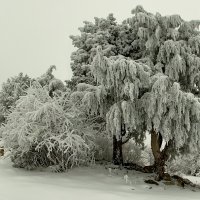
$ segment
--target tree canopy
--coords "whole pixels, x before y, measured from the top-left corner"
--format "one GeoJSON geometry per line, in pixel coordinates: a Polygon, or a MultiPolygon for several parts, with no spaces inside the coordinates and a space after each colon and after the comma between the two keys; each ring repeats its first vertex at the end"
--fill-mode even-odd
{"type": "Polygon", "coordinates": [[[124,20],[122,24],[117,24],[112,15],[105,19],[95,19],[95,24],[87,22],[84,27],[80,29],[81,36],[72,37],[74,45],[79,49],[72,54],[72,64],[75,77],[76,75],[76,70],[82,73],[79,68],[87,64],[88,68],[88,73],[93,76],[95,83],[92,91],[86,92],[83,101],[92,114],[106,115],[107,130],[117,137],[118,141],[122,140],[122,126],[125,126],[126,132],[133,131],[133,137],[143,140],[146,131],[153,132],[162,137],[167,144],[170,142],[174,153],[185,151],[195,151],[199,150],[200,133],[199,132],[200,121],[199,114],[200,113],[199,84],[200,73],[199,46],[200,37],[199,30],[200,21],[194,20],[189,22],[182,19],[179,15],[163,16],[159,13],[153,14],[146,11],[139,5],[132,12],[132,17],[124,20]],[[101,37],[99,35],[107,33],[101,37]]]}

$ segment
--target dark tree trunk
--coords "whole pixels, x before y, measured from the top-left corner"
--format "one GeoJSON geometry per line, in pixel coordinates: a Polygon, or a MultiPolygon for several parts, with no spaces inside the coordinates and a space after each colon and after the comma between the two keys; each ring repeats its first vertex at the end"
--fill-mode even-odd
{"type": "MultiPolygon", "coordinates": [[[[151,147],[154,158],[154,167],[155,171],[157,174],[157,180],[162,180],[164,178],[165,174],[165,163],[167,159],[166,152],[166,151],[164,148],[162,152],[161,150],[162,142],[162,137],[160,133],[156,133],[156,132],[153,128],[151,131],[151,147]]],[[[166,146],[165,149],[167,146],[166,144],[166,146]]]]}
{"type": "Polygon", "coordinates": [[[50,90],[49,93],[49,95],[52,99],[53,97],[53,90],[50,90]]]}
{"type": "Polygon", "coordinates": [[[122,139],[118,140],[117,139],[115,135],[113,135],[113,164],[118,165],[123,165],[123,161],[122,146],[122,139]]]}

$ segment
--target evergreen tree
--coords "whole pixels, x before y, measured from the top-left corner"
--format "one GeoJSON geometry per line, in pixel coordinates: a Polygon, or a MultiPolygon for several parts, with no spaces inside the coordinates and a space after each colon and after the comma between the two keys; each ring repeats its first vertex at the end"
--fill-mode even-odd
{"type": "Polygon", "coordinates": [[[49,92],[49,96],[52,97],[53,97],[54,93],[58,93],[60,91],[65,91],[66,89],[66,88],[63,82],[60,80],[56,78],[55,77],[53,74],[53,70],[56,70],[56,66],[55,65],[51,65],[53,66],[50,66],[46,72],[47,73],[44,73],[41,77],[37,78],[37,80],[40,84],[41,86],[46,88],[49,92]]]}
{"type": "Polygon", "coordinates": [[[55,79],[54,75],[53,74],[53,70],[56,70],[56,66],[55,65],[51,65],[44,74],[39,77],[36,79],[40,84],[42,87],[47,87],[47,89],[51,81],[55,79]]]}
{"type": "Polygon", "coordinates": [[[80,36],[70,36],[73,42],[73,45],[78,49],[72,53],[71,58],[72,61],[71,64],[73,75],[72,80],[68,81],[68,85],[73,89],[75,89],[75,86],[79,83],[86,83],[95,85],[96,84],[91,73],[90,68],[94,57],[96,53],[96,47],[101,46],[105,56],[109,57],[117,55],[122,55],[136,59],[141,56],[142,50],[145,46],[136,41],[134,46],[132,45],[133,39],[137,34],[137,32],[125,22],[121,24],[117,24],[116,20],[113,15],[114,14],[109,14],[107,18],[99,18],[95,17],[94,23],[86,21],[84,21],[84,27],[79,28],[80,32],[80,36]]]}
{"type": "MultiPolygon", "coordinates": [[[[6,118],[6,117],[9,113],[10,109],[14,106],[15,106],[16,101],[22,96],[26,95],[26,91],[31,85],[34,80],[35,79],[31,79],[28,75],[23,75],[23,73],[21,73],[17,76],[9,78],[6,82],[2,84],[2,88],[0,92],[0,124],[5,122],[6,118]]],[[[37,78],[37,80],[41,85],[42,86],[47,88],[49,92],[49,95],[52,96],[54,92],[63,91],[66,89],[63,83],[59,80],[55,78],[53,74],[53,70],[57,67],[53,65],[54,66],[50,66],[46,73],[44,73],[41,77],[37,78]]]]}
{"type": "Polygon", "coordinates": [[[14,105],[15,107],[15,102],[22,96],[26,93],[26,89],[29,87],[30,87],[32,80],[28,75],[23,75],[23,73],[20,73],[19,75],[8,79],[5,83],[2,84],[2,87],[0,93],[0,124],[4,122],[5,122],[7,116],[10,110],[14,105]]]}

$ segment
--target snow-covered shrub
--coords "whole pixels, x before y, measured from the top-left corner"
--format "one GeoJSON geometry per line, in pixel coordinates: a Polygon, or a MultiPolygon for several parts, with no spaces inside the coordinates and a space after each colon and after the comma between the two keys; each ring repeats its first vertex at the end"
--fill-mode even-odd
{"type": "Polygon", "coordinates": [[[143,166],[150,166],[154,164],[154,158],[151,148],[149,146],[145,146],[141,154],[141,161],[143,166]]]}
{"type": "Polygon", "coordinates": [[[123,157],[124,163],[129,163],[142,164],[141,156],[142,152],[142,150],[141,146],[137,145],[134,140],[130,139],[127,143],[123,145],[123,151],[124,159],[123,157]]]}
{"type": "Polygon", "coordinates": [[[36,81],[28,90],[26,96],[22,96],[16,103],[16,107],[11,110],[13,111],[9,114],[7,123],[0,129],[3,136],[5,148],[9,149],[11,152],[11,159],[17,167],[30,168],[34,168],[39,166],[46,167],[53,165],[59,165],[61,170],[80,164],[86,163],[92,158],[93,139],[91,135],[91,132],[81,111],[75,108],[73,102],[71,102],[68,93],[63,93],[59,96],[50,97],[47,90],[38,83],[36,81]]]}
{"type": "Polygon", "coordinates": [[[196,154],[188,154],[186,155],[178,156],[174,159],[170,161],[167,162],[167,171],[173,174],[182,174],[191,175],[200,176],[200,156],[196,154]]]}
{"type": "Polygon", "coordinates": [[[95,136],[95,160],[98,161],[104,161],[111,162],[112,160],[112,138],[106,135],[105,135],[100,134],[95,136]]]}

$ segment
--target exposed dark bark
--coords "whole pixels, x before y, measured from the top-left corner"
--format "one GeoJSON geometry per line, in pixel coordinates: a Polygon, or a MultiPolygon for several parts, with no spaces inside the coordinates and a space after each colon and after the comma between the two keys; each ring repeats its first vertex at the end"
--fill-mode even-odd
{"type": "Polygon", "coordinates": [[[53,90],[50,90],[49,93],[49,95],[52,99],[53,97],[53,90]]]}
{"type": "MultiPolygon", "coordinates": [[[[157,174],[156,179],[156,181],[161,181],[161,180],[165,181],[163,183],[167,185],[177,185],[181,187],[185,187],[185,186],[193,188],[200,189],[200,185],[192,183],[190,180],[186,179],[176,175],[172,176],[169,174],[165,172],[165,164],[169,157],[169,152],[171,148],[172,146],[173,148],[173,141],[171,140],[167,143],[162,151],[161,150],[162,142],[162,138],[161,134],[158,133],[158,135],[153,129],[151,132],[151,144],[152,150],[154,157],[155,161],[154,165],[150,166],[141,167],[136,164],[130,163],[128,163],[124,164],[124,168],[131,170],[134,170],[146,173],[153,173],[155,172],[157,174]]],[[[147,183],[151,184],[152,180],[149,182],[147,183]]]]}
{"type": "Polygon", "coordinates": [[[0,116],[0,125],[6,121],[6,119],[1,113],[0,116]]]}
{"type": "Polygon", "coordinates": [[[162,151],[161,150],[162,143],[163,141],[162,136],[160,133],[156,133],[156,132],[153,128],[151,131],[151,147],[154,158],[154,169],[157,175],[156,180],[168,180],[170,176],[170,175],[165,172],[165,164],[169,157],[169,151],[173,144],[171,140],[167,143],[162,151]]]}
{"type": "Polygon", "coordinates": [[[147,166],[143,167],[144,174],[145,173],[154,173],[155,171],[155,165],[150,165],[152,166],[147,166]]]}
{"type": "Polygon", "coordinates": [[[0,147],[0,156],[4,156],[4,148],[0,147]]]}
{"type": "Polygon", "coordinates": [[[124,144],[128,142],[134,135],[135,134],[136,136],[137,132],[138,131],[134,130],[130,131],[129,128],[127,131],[127,128],[124,132],[122,129],[122,144],[124,144]]]}
{"type": "Polygon", "coordinates": [[[145,173],[154,173],[155,171],[155,167],[154,165],[150,166],[147,166],[143,167],[137,164],[133,163],[123,163],[123,167],[128,170],[133,170],[145,173]]]}
{"type": "Polygon", "coordinates": [[[160,133],[156,133],[156,132],[153,128],[151,131],[151,147],[154,158],[154,169],[157,175],[156,180],[160,180],[165,179],[166,174],[165,171],[165,162],[166,162],[168,158],[167,153],[167,144],[165,147],[163,150],[164,151],[161,151],[162,141],[163,141],[162,137],[160,133]]]}
{"type": "Polygon", "coordinates": [[[118,140],[117,139],[115,135],[113,135],[113,164],[118,165],[123,165],[123,161],[122,146],[122,139],[118,140]]]}
{"type": "MultiPolygon", "coordinates": [[[[194,192],[194,189],[200,189],[200,185],[192,183],[190,180],[186,179],[176,175],[170,176],[169,174],[165,173],[163,178],[163,182],[166,185],[176,185],[182,187],[188,187],[192,189],[194,192]]],[[[153,173],[153,171],[145,171],[144,168],[136,164],[132,163],[124,163],[122,167],[128,170],[134,170],[146,173],[153,173]]],[[[106,169],[110,168],[113,169],[123,169],[119,167],[121,166],[112,165],[108,165],[107,167],[106,165],[106,169]]],[[[144,180],[145,183],[152,184],[157,184],[155,185],[159,184],[153,180],[149,179],[150,180],[144,180]]],[[[147,167],[150,168],[154,166],[147,166],[145,168],[147,167]]]]}
{"type": "Polygon", "coordinates": [[[128,142],[130,138],[130,134],[127,134],[126,128],[125,124],[122,124],[121,127],[122,143],[122,145],[128,142]]]}
{"type": "Polygon", "coordinates": [[[130,137],[123,136],[122,139],[122,145],[126,144],[130,139],[130,137]]]}
{"type": "Polygon", "coordinates": [[[182,187],[187,186],[192,186],[190,187],[195,188],[200,189],[200,185],[198,184],[196,184],[192,182],[188,179],[180,177],[176,175],[172,176],[173,179],[177,179],[178,181],[179,183],[180,181],[180,184],[182,187]]]}
{"type": "Polygon", "coordinates": [[[143,172],[145,173],[145,171],[143,167],[137,164],[133,163],[125,163],[124,162],[123,167],[128,170],[133,170],[143,172]]]}
{"type": "Polygon", "coordinates": [[[149,179],[148,180],[144,180],[144,182],[150,184],[159,185],[156,181],[149,179]]]}
{"type": "Polygon", "coordinates": [[[116,139],[118,138],[114,135],[113,136],[113,164],[118,165],[123,165],[123,160],[122,145],[126,143],[131,138],[129,138],[125,136],[126,134],[126,129],[125,124],[121,124],[121,134],[120,139],[116,139]]]}

